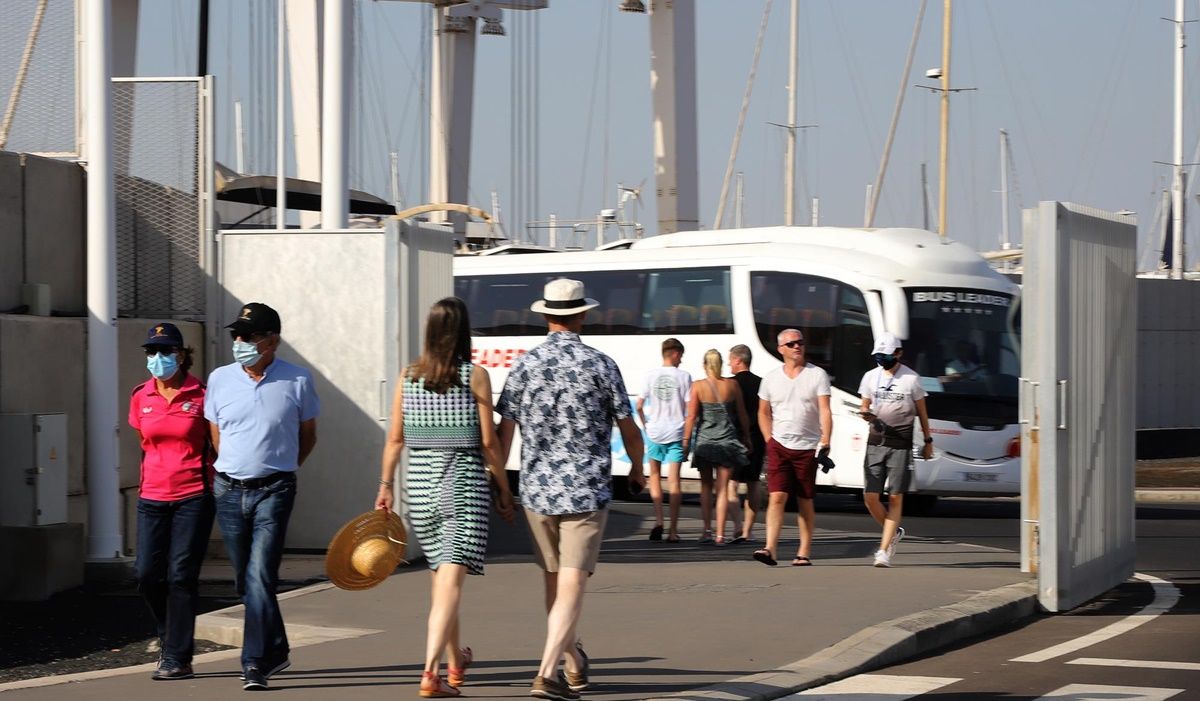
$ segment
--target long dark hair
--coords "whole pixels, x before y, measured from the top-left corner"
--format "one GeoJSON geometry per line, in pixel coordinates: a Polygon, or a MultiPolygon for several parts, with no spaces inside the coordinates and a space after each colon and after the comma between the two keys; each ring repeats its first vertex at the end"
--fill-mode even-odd
{"type": "Polygon", "coordinates": [[[469,361],[471,350],[470,319],[465,303],[457,297],[447,297],[433,304],[427,317],[423,353],[409,370],[412,379],[423,378],[426,389],[439,394],[445,393],[451,386],[463,386],[459,371],[460,364],[469,361]]]}

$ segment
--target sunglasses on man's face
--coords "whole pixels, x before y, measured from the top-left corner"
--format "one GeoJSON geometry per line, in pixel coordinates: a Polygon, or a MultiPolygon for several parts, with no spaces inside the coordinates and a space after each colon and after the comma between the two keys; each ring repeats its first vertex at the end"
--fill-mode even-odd
{"type": "Polygon", "coordinates": [[[781,345],[790,349],[794,349],[803,347],[805,345],[805,341],[801,340],[794,340],[787,342],[781,344],[781,345]]]}
{"type": "Polygon", "coordinates": [[[150,346],[144,348],[145,356],[151,357],[161,353],[164,355],[172,355],[178,352],[178,348],[169,346],[150,346]]]}

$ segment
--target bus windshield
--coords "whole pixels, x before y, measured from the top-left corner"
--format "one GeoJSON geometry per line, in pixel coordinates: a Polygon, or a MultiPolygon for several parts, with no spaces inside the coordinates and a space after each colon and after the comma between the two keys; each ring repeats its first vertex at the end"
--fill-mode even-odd
{"type": "Polygon", "coordinates": [[[947,400],[972,398],[999,400],[1001,404],[1016,406],[1017,378],[1020,369],[1015,300],[1011,295],[992,291],[955,288],[924,288],[906,288],[909,313],[909,336],[904,343],[904,361],[922,376],[923,386],[930,395],[931,414],[935,405],[947,406],[947,400]]]}

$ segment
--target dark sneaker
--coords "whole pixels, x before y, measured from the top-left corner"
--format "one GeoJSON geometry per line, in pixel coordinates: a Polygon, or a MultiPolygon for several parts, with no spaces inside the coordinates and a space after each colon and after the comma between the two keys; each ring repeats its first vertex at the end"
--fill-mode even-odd
{"type": "Polygon", "coordinates": [[[190,664],[183,664],[170,660],[165,659],[160,661],[159,667],[152,674],[152,679],[157,680],[173,680],[190,679],[194,677],[194,673],[190,664]]]}
{"type": "Polygon", "coordinates": [[[267,677],[256,667],[246,667],[243,673],[243,690],[248,691],[255,691],[266,690],[268,687],[267,677]]]}
{"type": "Polygon", "coordinates": [[[264,675],[268,680],[276,674],[290,667],[290,659],[284,657],[282,661],[272,666],[267,667],[264,675]]]}
{"type": "Polygon", "coordinates": [[[571,690],[561,679],[549,679],[537,675],[534,680],[529,693],[533,697],[562,701],[576,701],[580,698],[580,694],[571,690]]]}

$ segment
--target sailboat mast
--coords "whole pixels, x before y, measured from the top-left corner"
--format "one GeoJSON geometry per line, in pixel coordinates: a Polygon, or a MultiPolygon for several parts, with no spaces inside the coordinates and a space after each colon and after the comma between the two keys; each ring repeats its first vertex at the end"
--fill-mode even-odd
{"type": "Polygon", "coordinates": [[[799,0],[791,0],[789,47],[788,119],[787,136],[787,145],[785,159],[785,203],[784,222],[786,226],[794,226],[796,148],[797,114],[798,31],[799,17],[799,0]]]}
{"type": "Polygon", "coordinates": [[[941,105],[939,215],[938,233],[944,238],[946,236],[947,222],[948,147],[949,131],[950,86],[951,11],[952,0],[944,0],[943,35],[941,70],[941,105]]]}
{"type": "Polygon", "coordinates": [[[1185,0],[1176,0],[1175,13],[1175,29],[1176,39],[1174,85],[1174,147],[1173,152],[1174,174],[1172,190],[1172,246],[1171,279],[1182,279],[1185,265],[1184,236],[1185,216],[1185,178],[1183,162],[1183,113],[1184,79],[1185,17],[1185,0]]]}
{"type": "Polygon", "coordinates": [[[1011,248],[1009,228],[1009,194],[1008,171],[1008,135],[1005,129],[1000,129],[1000,165],[1001,187],[1000,191],[1001,207],[1001,250],[1007,250],[1011,248]]]}

